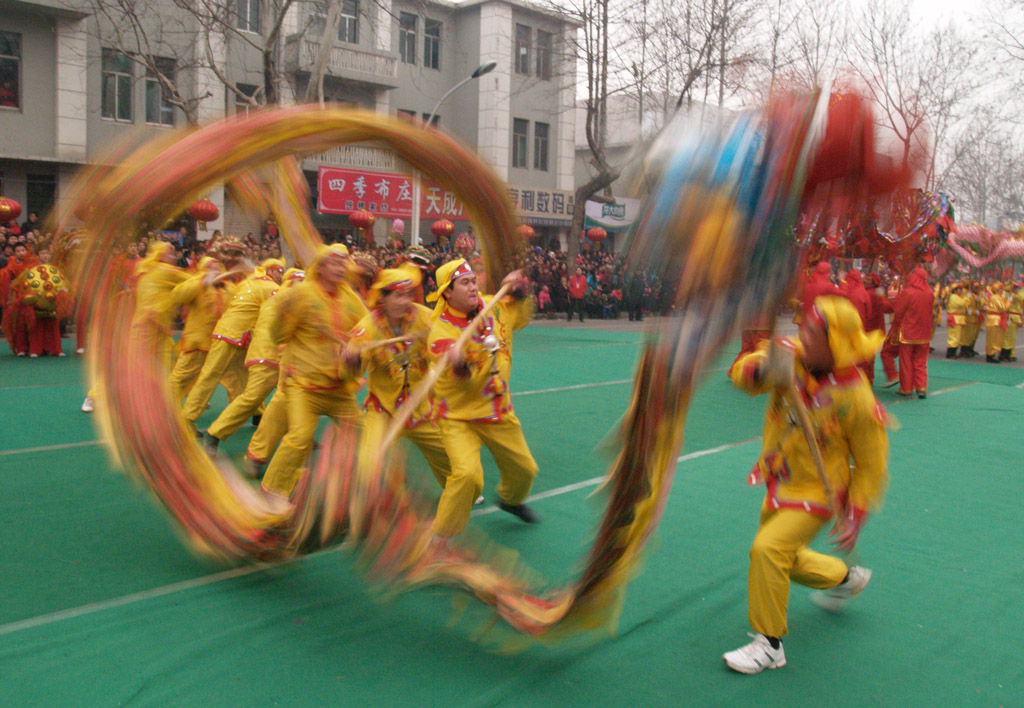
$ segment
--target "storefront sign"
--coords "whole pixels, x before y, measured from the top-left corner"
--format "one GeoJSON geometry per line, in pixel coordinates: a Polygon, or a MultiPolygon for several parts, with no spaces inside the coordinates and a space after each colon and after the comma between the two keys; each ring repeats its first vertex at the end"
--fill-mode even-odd
{"type": "Polygon", "coordinates": [[[624,231],[632,225],[637,218],[641,200],[628,198],[618,198],[611,202],[599,202],[590,200],[586,202],[585,213],[586,217],[585,228],[600,227],[612,232],[624,231]]]}
{"type": "MultiPolygon", "coordinates": [[[[343,214],[364,210],[386,218],[412,218],[412,176],[391,173],[320,166],[319,171],[317,208],[320,213],[343,214]]],[[[423,181],[421,185],[420,218],[460,220],[467,218],[462,203],[452,191],[443,188],[431,181],[423,181]]]]}
{"type": "Polygon", "coordinates": [[[570,226],[574,208],[574,193],[567,191],[513,186],[508,188],[508,193],[517,214],[524,223],[536,225],[561,226],[570,226]]]}

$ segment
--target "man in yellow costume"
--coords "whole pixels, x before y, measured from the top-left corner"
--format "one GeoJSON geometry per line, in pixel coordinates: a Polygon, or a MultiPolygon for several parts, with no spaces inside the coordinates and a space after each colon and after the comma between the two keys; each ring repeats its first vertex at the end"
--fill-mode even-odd
{"type": "Polygon", "coordinates": [[[999,363],[1008,321],[1009,301],[1004,297],[1002,283],[996,281],[989,286],[982,304],[982,321],[984,325],[986,334],[986,363],[999,363]]]}
{"type": "Polygon", "coordinates": [[[968,301],[964,294],[965,288],[964,283],[956,282],[951,285],[951,290],[946,304],[948,333],[947,334],[947,351],[946,358],[965,357],[964,334],[967,323],[967,311],[968,301]]]}
{"type": "Polygon", "coordinates": [[[978,355],[975,346],[980,330],[980,322],[984,319],[980,314],[981,305],[983,300],[981,283],[973,279],[964,294],[967,309],[966,322],[962,334],[961,357],[973,358],[978,355]]]}
{"type": "Polygon", "coordinates": [[[532,313],[531,301],[526,297],[522,275],[518,270],[508,274],[501,284],[513,284],[517,290],[494,307],[470,338],[463,351],[456,351],[453,346],[477,313],[490,299],[479,296],[476,275],[464,258],[441,265],[436,274],[438,290],[427,298],[436,303],[428,348],[433,359],[449,356],[450,365],[437,382],[434,394],[442,435],[451,466],[433,525],[434,532],[443,538],[457,535],[464,529],[473,506],[483,487],[483,471],[479,448],[485,444],[491,452],[499,470],[498,507],[528,523],[538,522],[537,516],[524,502],[529,493],[538,469],[524,438],[521,425],[514,413],[508,384],[511,367],[511,349],[513,332],[529,323],[532,313]]]}
{"type": "MultiPolygon", "coordinates": [[[[211,257],[202,257],[197,266],[197,273],[174,288],[173,295],[176,304],[188,310],[179,344],[180,350],[170,377],[173,401],[178,405],[200,374],[211,344],[211,335],[233,294],[234,285],[221,277],[224,272],[223,264],[211,257]]],[[[229,371],[223,381],[231,397],[237,396],[241,389],[241,382],[235,373],[229,371]]]]}
{"type": "MultiPolygon", "coordinates": [[[[172,244],[162,241],[152,241],[149,246],[146,257],[140,260],[135,267],[135,306],[129,337],[133,350],[147,354],[152,353],[169,372],[171,368],[173,342],[172,329],[179,307],[173,295],[174,288],[189,278],[189,274],[176,266],[178,255],[172,244]]],[[[95,407],[94,393],[91,389],[80,407],[83,412],[92,413],[95,407]]]]}
{"type": "Polygon", "coordinates": [[[238,285],[224,313],[218,321],[211,336],[212,342],[201,371],[183,406],[182,413],[186,421],[193,426],[204,411],[219,381],[226,376],[236,375],[244,383],[245,374],[244,367],[245,355],[252,337],[252,331],[262,306],[278,289],[284,269],[284,261],[279,259],[267,259],[247,278],[238,285]]]}
{"type": "Polygon", "coordinates": [[[348,342],[349,331],[367,314],[367,309],[358,294],[345,282],[350,260],[345,245],[333,244],[319,248],[316,260],[302,283],[281,293],[276,308],[277,315],[271,328],[271,340],[276,345],[283,345],[280,386],[273,400],[283,395],[287,413],[287,430],[267,469],[262,485],[265,492],[287,498],[293,491],[313,444],[318,420],[321,415],[358,424],[361,416],[355,396],[360,384],[347,368],[341,365],[341,354],[348,342]]]}
{"type": "Polygon", "coordinates": [[[1008,318],[1000,356],[1000,360],[1004,361],[1015,362],[1017,358],[1015,353],[1017,332],[1022,323],[1022,316],[1024,316],[1024,279],[1015,283],[1014,289],[1005,296],[1008,302],[1008,318]]]}
{"type": "MultiPolygon", "coordinates": [[[[215,454],[219,443],[233,435],[251,416],[256,422],[259,409],[277,385],[279,374],[279,347],[271,340],[271,330],[277,315],[276,308],[278,300],[273,295],[261,305],[257,319],[253,329],[254,333],[246,354],[244,365],[247,371],[244,391],[232,400],[208,428],[205,440],[205,446],[208,453],[215,454]]],[[[300,282],[306,277],[304,271],[292,268],[286,271],[282,279],[282,291],[300,282]]]]}
{"type": "Polygon", "coordinates": [[[764,428],[762,452],[750,475],[750,484],[765,483],[768,489],[761,510],[759,527],[751,548],[748,578],[748,614],[754,641],[722,656],[729,668],[748,675],[786,665],[781,638],[788,633],[787,610],[791,580],[822,591],[813,596],[817,604],[835,612],[869,583],[871,570],[846,564],[842,559],[813,551],[807,546],[829,520],[835,517],[834,544],[843,551],[852,550],[869,512],[879,508],[888,479],[886,418],[858,364],[873,357],[885,338],[881,332],[864,333],[857,311],[844,298],[820,296],[800,327],[799,342],[783,339],[764,345],[738,362],[731,375],[736,386],[752,394],[771,393],[764,428]],[[786,391],[794,384],[807,409],[824,464],[827,486],[814,463],[808,441],[798,422],[799,414],[786,391]]]}
{"type": "MultiPolygon", "coordinates": [[[[363,427],[359,450],[359,462],[361,466],[372,464],[381,441],[392,420],[429,368],[427,341],[431,327],[431,311],[414,300],[422,278],[420,269],[407,262],[396,268],[383,270],[378,273],[368,295],[368,304],[373,310],[353,328],[345,359],[355,375],[367,374],[367,396],[364,403],[363,427]],[[380,346],[375,343],[399,337],[408,337],[407,341],[380,346]]],[[[437,481],[443,486],[450,473],[450,464],[439,427],[433,420],[433,398],[429,395],[417,407],[405,425],[402,435],[420,449],[437,481]]]]}

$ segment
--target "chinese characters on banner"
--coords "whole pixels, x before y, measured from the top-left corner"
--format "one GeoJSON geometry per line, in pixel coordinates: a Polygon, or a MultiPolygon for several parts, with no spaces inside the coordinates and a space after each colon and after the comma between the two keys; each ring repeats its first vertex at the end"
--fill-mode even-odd
{"type": "MultiPolygon", "coordinates": [[[[368,211],[382,217],[407,219],[412,217],[412,177],[407,175],[321,166],[319,170],[317,210],[322,213],[347,214],[362,210],[368,211]]],[[[461,202],[454,193],[428,181],[423,181],[421,187],[420,219],[467,219],[461,202]]]]}
{"type": "MultiPolygon", "coordinates": [[[[382,217],[407,219],[412,217],[412,176],[391,173],[320,166],[319,171],[317,210],[322,213],[345,214],[365,210],[382,217]]],[[[574,208],[574,193],[570,191],[509,186],[508,194],[517,215],[526,223],[551,226],[570,226],[574,208]]],[[[461,202],[454,193],[430,181],[423,181],[421,185],[420,219],[448,219],[454,221],[469,219],[461,202]]]]}

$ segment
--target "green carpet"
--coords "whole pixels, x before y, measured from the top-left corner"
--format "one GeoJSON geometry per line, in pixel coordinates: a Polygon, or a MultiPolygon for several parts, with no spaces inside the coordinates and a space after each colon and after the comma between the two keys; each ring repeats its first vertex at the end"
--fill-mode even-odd
{"type": "MultiPolygon", "coordinates": [[[[329,550],[277,568],[227,570],[191,555],[149,494],[112,469],[87,416],[77,410],[84,392],[78,360],[14,360],[1,355],[0,504],[5,542],[0,549],[0,706],[801,706],[1024,706],[1024,671],[1018,650],[1024,619],[1024,533],[1017,514],[1024,491],[1020,419],[1024,411],[1023,371],[964,362],[930,361],[929,399],[900,400],[891,389],[878,392],[901,426],[891,434],[891,485],[885,508],[862,535],[858,559],[875,571],[871,586],[843,616],[826,615],[811,604],[803,587],[792,590],[786,668],[750,678],[726,671],[719,655],[745,642],[747,553],[763,491],[746,487],[743,480],[757,454],[764,402],[733,390],[721,370],[710,373],[692,408],[684,453],[722,449],[681,462],[667,512],[640,574],[630,586],[617,633],[583,645],[535,646],[512,656],[496,651],[509,636],[499,628],[475,640],[489,613],[447,590],[427,589],[384,603],[368,588],[344,551],[329,550]]],[[[601,497],[588,498],[594,485],[566,492],[561,488],[600,476],[608,463],[592,450],[623,412],[640,336],[580,329],[533,328],[516,335],[513,386],[515,406],[541,470],[534,492],[552,494],[534,503],[544,522],[532,528],[496,512],[476,516],[472,526],[519,552],[525,561],[555,584],[573,577],[601,512],[601,497]]],[[[249,428],[222,447],[240,455],[249,428]]],[[[487,460],[488,496],[497,476],[487,460]]],[[[425,466],[414,452],[410,462],[425,476],[425,466]]],[[[208,418],[224,404],[219,393],[208,418]]]]}

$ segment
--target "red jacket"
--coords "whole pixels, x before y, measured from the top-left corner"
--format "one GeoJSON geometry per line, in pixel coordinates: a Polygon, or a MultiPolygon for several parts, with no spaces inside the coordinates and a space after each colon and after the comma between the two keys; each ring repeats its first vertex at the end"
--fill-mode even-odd
{"type": "Polygon", "coordinates": [[[870,332],[876,330],[885,330],[885,312],[892,312],[892,306],[884,296],[874,291],[869,291],[869,295],[871,299],[871,309],[869,317],[864,323],[864,327],[865,331],[870,332]]]}
{"type": "Polygon", "coordinates": [[[867,325],[872,316],[872,301],[871,296],[865,288],[863,284],[861,273],[857,270],[851,270],[847,275],[843,283],[841,290],[841,294],[849,300],[857,310],[861,317],[862,323],[866,331],[870,331],[867,325]]]}
{"type": "Polygon", "coordinates": [[[895,299],[894,308],[895,316],[901,321],[900,334],[900,342],[916,344],[930,342],[932,335],[934,293],[928,285],[924,269],[918,266],[910,275],[908,283],[895,299]]]}
{"type": "Polygon", "coordinates": [[[569,291],[572,298],[576,299],[580,299],[585,296],[587,289],[587,280],[585,275],[573,275],[569,280],[569,291]]]}

